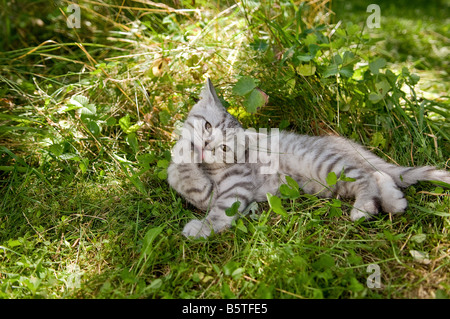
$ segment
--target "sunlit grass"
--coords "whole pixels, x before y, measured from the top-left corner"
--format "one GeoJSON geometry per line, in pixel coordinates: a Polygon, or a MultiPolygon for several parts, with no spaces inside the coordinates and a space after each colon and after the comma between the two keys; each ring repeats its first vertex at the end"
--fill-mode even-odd
{"type": "MultiPolygon", "coordinates": [[[[274,126],[309,134],[342,134],[360,142],[388,160],[404,165],[430,164],[448,168],[449,148],[447,82],[444,59],[428,49],[428,44],[446,42],[439,20],[423,27],[411,28],[413,20],[385,17],[385,27],[375,32],[383,41],[365,45],[354,36],[346,36],[342,47],[324,51],[316,58],[317,76],[299,76],[286,54],[290,48],[295,54],[304,49],[294,41],[302,30],[324,24],[323,34],[329,36],[335,25],[329,25],[335,16],[325,0],[305,9],[301,24],[293,18],[297,8],[288,3],[268,2],[262,7],[247,1],[238,4],[201,2],[194,9],[190,1],[156,6],[139,1],[100,1],[79,1],[82,14],[82,29],[68,29],[62,12],[69,1],[42,8],[43,29],[25,34],[23,30],[32,26],[38,9],[32,6],[20,12],[23,26],[9,19],[8,40],[2,38],[4,50],[0,53],[0,155],[0,298],[432,298],[449,296],[448,267],[449,192],[426,183],[407,188],[406,195],[410,205],[404,216],[381,215],[367,223],[352,223],[348,217],[351,202],[342,199],[338,201],[302,196],[294,201],[283,200],[288,218],[270,212],[268,203],[259,204],[257,213],[246,216],[230,230],[206,240],[188,240],[181,235],[182,228],[191,218],[203,216],[167,186],[164,176],[174,139],[172,132],[195,102],[206,77],[212,78],[220,94],[245,126],[258,127],[274,126]],[[405,67],[422,78],[412,91],[407,85],[401,87],[406,96],[393,106],[365,103],[370,90],[362,92],[360,83],[370,62],[379,57],[388,59],[387,68],[398,75],[405,67]],[[240,76],[251,76],[269,96],[269,104],[255,114],[246,113],[242,99],[231,91],[240,76]],[[361,67],[349,81],[338,75],[324,79],[320,77],[336,53],[343,54],[348,49],[362,57],[361,67]],[[367,267],[372,264],[380,265],[382,289],[367,288],[367,267]],[[421,54],[420,63],[407,57],[401,49],[417,37],[422,41],[411,49],[411,54],[421,54]],[[401,33],[406,27],[412,33],[408,39],[390,37],[392,30],[401,33]],[[424,106],[434,107],[439,113],[419,109],[424,100],[424,106]]],[[[336,18],[360,23],[358,19],[339,14],[336,18]]],[[[352,30],[344,20],[341,30],[352,30]]]]}

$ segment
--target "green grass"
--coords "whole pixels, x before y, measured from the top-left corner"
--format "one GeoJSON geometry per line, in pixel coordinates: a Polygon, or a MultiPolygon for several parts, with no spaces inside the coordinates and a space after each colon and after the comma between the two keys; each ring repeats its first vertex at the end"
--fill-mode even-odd
{"type": "Polygon", "coordinates": [[[267,203],[258,204],[258,211],[238,221],[233,229],[205,240],[188,240],[181,235],[182,227],[191,219],[203,215],[167,186],[165,173],[174,139],[171,132],[180,124],[198,96],[206,76],[211,77],[232,113],[247,127],[276,127],[308,134],[341,134],[361,143],[385,159],[403,165],[434,165],[448,170],[450,143],[448,61],[440,55],[448,44],[449,30],[441,7],[449,4],[406,6],[381,3],[382,27],[376,30],[363,29],[366,4],[332,2],[333,15],[325,1],[300,9],[289,2],[266,1],[260,6],[247,1],[237,5],[229,1],[214,2],[198,1],[195,9],[190,1],[165,2],[168,6],[156,7],[133,1],[116,1],[81,1],[82,29],[68,29],[63,14],[68,2],[37,2],[9,7],[2,14],[0,66],[0,298],[437,298],[450,296],[449,218],[450,200],[449,191],[425,182],[404,190],[410,205],[402,216],[380,215],[370,222],[354,223],[348,218],[352,202],[341,199],[321,199],[305,195],[281,201],[288,216],[275,214],[267,203]],[[246,112],[246,99],[232,92],[238,78],[249,77],[270,97],[268,104],[253,114],[246,112]],[[381,289],[367,287],[368,266],[379,265],[381,289]],[[308,63],[316,68],[316,75],[304,75],[308,63]],[[381,86],[389,91],[383,96],[374,95],[381,86]],[[308,58],[315,46],[321,47],[312,58],[308,58]]]}

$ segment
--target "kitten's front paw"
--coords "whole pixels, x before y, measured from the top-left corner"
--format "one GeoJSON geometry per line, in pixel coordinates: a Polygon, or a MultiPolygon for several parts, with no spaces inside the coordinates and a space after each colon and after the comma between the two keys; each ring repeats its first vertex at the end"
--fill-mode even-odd
{"type": "Polygon", "coordinates": [[[206,238],[211,235],[211,230],[212,230],[211,226],[206,223],[196,219],[193,219],[195,220],[191,220],[188,224],[186,224],[182,232],[182,234],[186,237],[202,238],[206,238]]]}

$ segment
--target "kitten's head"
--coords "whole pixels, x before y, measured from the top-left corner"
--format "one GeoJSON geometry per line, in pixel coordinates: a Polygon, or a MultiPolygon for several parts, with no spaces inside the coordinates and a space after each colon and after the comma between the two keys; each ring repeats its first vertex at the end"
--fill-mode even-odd
{"type": "Polygon", "coordinates": [[[201,100],[191,108],[183,128],[182,138],[189,139],[194,149],[201,162],[210,164],[227,163],[234,163],[242,156],[244,151],[236,144],[236,135],[244,131],[237,119],[227,112],[220,101],[213,86],[212,82],[208,79],[200,96],[201,100]]]}

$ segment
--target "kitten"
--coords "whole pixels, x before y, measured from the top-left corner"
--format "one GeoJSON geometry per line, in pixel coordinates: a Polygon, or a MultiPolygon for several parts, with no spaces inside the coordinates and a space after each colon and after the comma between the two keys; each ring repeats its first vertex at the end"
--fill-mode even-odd
{"type": "Polygon", "coordinates": [[[172,150],[172,161],[168,168],[168,184],[196,207],[207,212],[207,216],[202,220],[192,220],[183,228],[183,234],[187,237],[208,237],[212,232],[217,233],[230,227],[232,222],[239,214],[229,217],[224,211],[235,202],[240,201],[239,211],[243,211],[253,201],[267,201],[267,193],[278,194],[280,185],[286,182],[286,176],[291,176],[305,193],[326,197],[336,196],[356,198],[351,213],[351,219],[369,218],[381,210],[392,213],[402,213],[408,205],[400,188],[404,188],[421,180],[436,180],[450,183],[450,173],[427,166],[414,168],[390,164],[350,140],[335,136],[309,136],[286,132],[258,132],[243,129],[239,122],[223,107],[210,80],[208,79],[199,102],[193,106],[184,124],[180,138],[172,150]],[[330,172],[335,172],[338,177],[343,173],[354,181],[339,181],[332,187],[327,187],[326,178],[330,172]]]}

